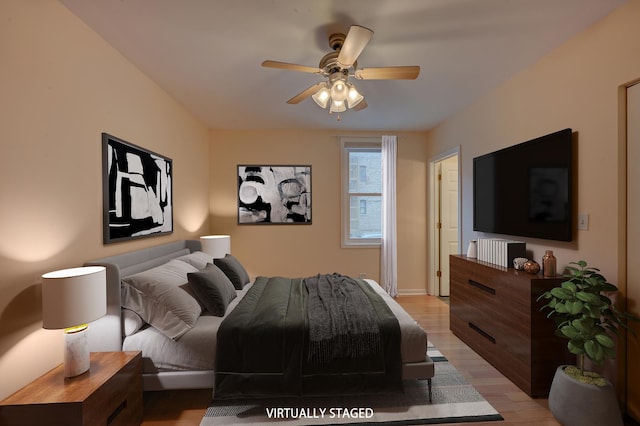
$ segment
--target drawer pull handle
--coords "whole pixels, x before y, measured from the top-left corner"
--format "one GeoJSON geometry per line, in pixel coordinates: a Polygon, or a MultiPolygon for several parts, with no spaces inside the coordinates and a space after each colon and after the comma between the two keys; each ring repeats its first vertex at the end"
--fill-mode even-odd
{"type": "Polygon", "coordinates": [[[490,294],[494,295],[496,294],[496,290],[495,289],[485,285],[473,280],[469,279],[468,281],[469,285],[473,286],[481,290],[490,294]]]}
{"type": "Polygon", "coordinates": [[[124,400],[114,411],[108,418],[107,421],[107,425],[111,424],[115,419],[127,406],[127,400],[124,400]]]}
{"type": "Polygon", "coordinates": [[[473,323],[470,322],[468,323],[469,327],[494,344],[496,343],[496,339],[489,334],[484,331],[473,323]]]}

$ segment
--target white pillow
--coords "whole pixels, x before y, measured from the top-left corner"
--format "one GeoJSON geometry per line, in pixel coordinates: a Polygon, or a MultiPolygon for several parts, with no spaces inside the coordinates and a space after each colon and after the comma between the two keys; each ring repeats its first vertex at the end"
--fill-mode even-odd
{"type": "Polygon", "coordinates": [[[122,306],[135,312],[146,322],[150,324],[171,339],[176,340],[193,327],[202,310],[201,304],[184,288],[188,288],[188,281],[187,274],[191,272],[198,272],[197,268],[185,262],[174,259],[165,264],[121,279],[122,306]]]}
{"type": "Polygon", "coordinates": [[[136,333],[144,325],[144,321],[138,314],[131,310],[123,308],[122,311],[122,316],[124,328],[124,336],[130,336],[136,333]]]}

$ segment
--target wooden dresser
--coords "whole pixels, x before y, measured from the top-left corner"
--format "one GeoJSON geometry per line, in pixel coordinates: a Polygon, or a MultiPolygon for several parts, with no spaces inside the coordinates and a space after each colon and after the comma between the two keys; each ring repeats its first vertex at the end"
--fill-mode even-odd
{"type": "Polygon", "coordinates": [[[454,254],[450,259],[450,329],[457,336],[530,396],[537,397],[547,396],[557,365],[575,363],[566,346],[567,341],[554,335],[555,321],[546,317],[547,312],[539,311],[544,302],[536,302],[539,295],[562,282],[562,278],[548,278],[494,265],[454,254]]]}
{"type": "Polygon", "coordinates": [[[7,398],[0,402],[0,425],[34,425],[95,426],[138,425],[142,422],[143,408],[142,373],[141,352],[91,352],[91,364],[90,371],[74,378],[65,379],[62,365],[50,371],[7,398]]]}

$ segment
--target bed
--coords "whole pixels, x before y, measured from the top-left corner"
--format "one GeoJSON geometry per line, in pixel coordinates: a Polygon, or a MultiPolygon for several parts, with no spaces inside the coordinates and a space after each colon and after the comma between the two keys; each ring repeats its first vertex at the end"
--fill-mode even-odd
{"type": "MultiPolygon", "coordinates": [[[[156,390],[214,388],[215,378],[214,370],[218,330],[225,319],[229,317],[254,286],[252,282],[237,288],[219,317],[210,313],[218,307],[205,307],[193,293],[197,286],[182,285],[180,293],[186,302],[193,304],[188,298],[192,297],[200,306],[200,311],[191,305],[188,310],[190,324],[177,326],[174,320],[167,321],[167,315],[154,313],[162,323],[158,328],[146,322],[135,313],[137,306],[147,302],[145,291],[160,291],[152,286],[141,293],[138,288],[131,290],[139,276],[147,276],[159,270],[174,272],[172,268],[178,268],[180,276],[186,270],[196,278],[206,268],[199,240],[181,240],[174,242],[88,262],[85,264],[105,266],[107,274],[107,315],[91,324],[89,334],[89,343],[91,351],[141,350],[143,357],[143,381],[145,390],[156,390]]],[[[428,379],[430,386],[434,371],[433,361],[426,355],[427,337],[425,331],[408,315],[406,311],[373,280],[365,280],[372,290],[380,296],[397,319],[400,332],[401,379],[428,379]]],[[[150,318],[151,323],[156,324],[157,319],[150,318]]]]}

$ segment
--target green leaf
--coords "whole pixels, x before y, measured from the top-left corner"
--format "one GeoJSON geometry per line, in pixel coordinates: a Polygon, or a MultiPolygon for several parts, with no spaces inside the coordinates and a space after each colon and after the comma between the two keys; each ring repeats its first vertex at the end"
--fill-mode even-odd
{"type": "Polygon", "coordinates": [[[599,291],[614,292],[618,291],[618,288],[614,285],[607,282],[602,284],[600,289],[599,290],[599,291]]]}
{"type": "Polygon", "coordinates": [[[604,352],[601,346],[597,341],[593,340],[589,340],[584,344],[584,348],[587,356],[593,361],[597,363],[602,363],[604,360],[604,352]]]}
{"type": "Polygon", "coordinates": [[[601,345],[607,348],[612,348],[615,346],[615,342],[606,334],[596,334],[595,336],[595,340],[601,345]]]}
{"type": "Polygon", "coordinates": [[[578,288],[577,290],[577,285],[570,281],[566,281],[561,283],[561,287],[565,289],[566,290],[570,291],[573,293],[577,292],[578,288]]]}
{"type": "Polygon", "coordinates": [[[602,276],[598,275],[591,275],[586,281],[593,289],[594,287],[594,291],[597,291],[597,287],[601,286],[604,282],[606,282],[602,276]]]}
{"type": "Polygon", "coordinates": [[[567,266],[565,269],[566,272],[565,275],[567,277],[575,276],[580,270],[577,268],[571,266],[567,266]]]}
{"type": "Polygon", "coordinates": [[[579,343],[579,342],[572,340],[570,340],[567,345],[569,352],[573,354],[578,355],[585,353],[584,349],[584,345],[579,343]]]}
{"type": "Polygon", "coordinates": [[[613,303],[611,299],[604,295],[600,294],[600,299],[602,303],[611,306],[613,303]]]}
{"type": "Polygon", "coordinates": [[[576,298],[586,303],[597,306],[601,306],[602,305],[602,301],[600,299],[599,295],[591,293],[584,291],[580,291],[575,294],[576,298]]]}
{"type": "Polygon", "coordinates": [[[595,319],[588,317],[582,317],[572,321],[570,324],[582,333],[592,334],[595,324],[595,319]]]}
{"type": "Polygon", "coordinates": [[[580,332],[576,328],[571,325],[567,325],[563,327],[560,330],[562,334],[570,339],[574,339],[580,335],[580,332]]]}
{"type": "Polygon", "coordinates": [[[574,296],[572,292],[563,288],[559,287],[555,287],[550,291],[553,296],[562,300],[573,299],[574,296]]]}
{"type": "Polygon", "coordinates": [[[583,311],[585,316],[593,317],[594,318],[598,318],[600,317],[599,310],[594,310],[594,308],[590,305],[585,303],[584,305],[584,309],[583,311]]]}
{"type": "Polygon", "coordinates": [[[584,305],[584,304],[581,300],[577,300],[575,301],[567,301],[565,304],[570,314],[575,315],[577,315],[581,313],[583,309],[584,305]]]}

